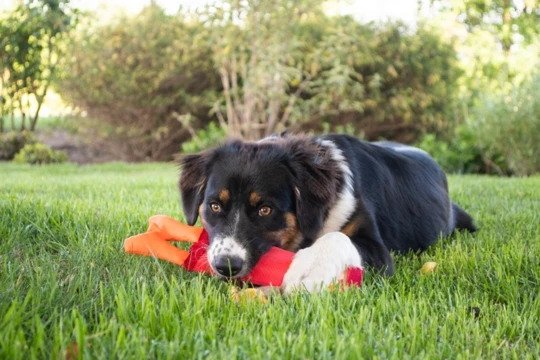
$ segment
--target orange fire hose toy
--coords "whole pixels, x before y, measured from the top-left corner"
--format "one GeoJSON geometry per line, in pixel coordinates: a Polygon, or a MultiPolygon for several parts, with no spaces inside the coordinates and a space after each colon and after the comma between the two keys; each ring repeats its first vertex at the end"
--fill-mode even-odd
{"type": "MultiPolygon", "coordinates": [[[[207,249],[209,245],[208,234],[202,227],[189,226],[165,215],[150,216],[148,230],[144,233],[127,238],[124,243],[124,249],[126,253],[153,257],[164,260],[183,267],[188,271],[214,274],[207,260],[207,249]],[[180,249],[170,243],[175,241],[188,242],[193,244],[188,251],[180,249]]],[[[295,253],[273,246],[268,252],[263,255],[248,275],[242,278],[243,281],[260,286],[280,286],[287,271],[294,257],[295,253]]],[[[351,267],[346,269],[344,284],[360,286],[363,278],[363,268],[351,267]]]]}

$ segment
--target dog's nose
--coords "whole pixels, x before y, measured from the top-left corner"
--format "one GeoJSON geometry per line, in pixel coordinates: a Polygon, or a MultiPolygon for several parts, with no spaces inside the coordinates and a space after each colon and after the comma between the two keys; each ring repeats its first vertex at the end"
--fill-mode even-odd
{"type": "Polygon", "coordinates": [[[214,260],[213,265],[217,272],[222,275],[227,277],[231,277],[237,275],[243,269],[244,261],[240,257],[234,256],[220,256],[214,260]]]}

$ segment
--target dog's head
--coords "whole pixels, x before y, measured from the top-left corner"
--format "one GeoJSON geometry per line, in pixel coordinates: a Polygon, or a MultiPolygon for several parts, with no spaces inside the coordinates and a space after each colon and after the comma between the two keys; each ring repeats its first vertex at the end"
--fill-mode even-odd
{"type": "Polygon", "coordinates": [[[227,277],[242,277],[249,273],[261,256],[274,245],[294,252],[312,241],[322,227],[325,216],[338,191],[339,171],[328,149],[317,142],[307,138],[292,137],[272,139],[253,143],[236,141],[199,154],[183,157],[180,184],[183,206],[187,222],[192,226],[199,216],[210,237],[209,262],[216,274],[227,277]]]}

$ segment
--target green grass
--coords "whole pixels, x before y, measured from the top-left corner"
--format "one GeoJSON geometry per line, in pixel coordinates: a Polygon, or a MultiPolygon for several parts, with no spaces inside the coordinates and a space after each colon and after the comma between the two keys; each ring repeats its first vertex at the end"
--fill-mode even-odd
{"type": "Polygon", "coordinates": [[[36,167],[0,163],[0,359],[63,358],[67,354],[93,358],[351,358],[538,358],[540,354],[540,178],[498,178],[467,176],[450,177],[450,188],[454,199],[476,217],[480,230],[476,235],[462,234],[443,240],[423,254],[397,257],[397,274],[389,280],[368,274],[363,287],[341,293],[329,292],[312,296],[300,294],[287,298],[275,298],[270,304],[248,303],[239,305],[230,301],[227,284],[213,278],[185,273],[180,268],[151,259],[124,255],[121,245],[124,237],[144,230],[149,216],[160,212],[180,217],[175,166],[167,164],[126,165],[114,164],[90,166],[61,165],[36,167]],[[425,261],[436,261],[439,267],[433,275],[421,276],[418,270],[425,261]]]}

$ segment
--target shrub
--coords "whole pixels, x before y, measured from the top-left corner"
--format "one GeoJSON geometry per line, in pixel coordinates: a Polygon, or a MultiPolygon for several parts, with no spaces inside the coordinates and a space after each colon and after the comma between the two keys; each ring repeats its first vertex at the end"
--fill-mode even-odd
{"type": "MultiPolygon", "coordinates": [[[[348,32],[354,38],[353,49],[346,47],[342,57],[350,56],[360,87],[364,90],[358,95],[351,96],[344,102],[357,101],[360,111],[351,112],[341,111],[331,120],[335,124],[352,124],[364,134],[365,138],[372,140],[382,137],[405,142],[414,142],[423,132],[441,132],[453,127],[456,119],[457,81],[462,72],[459,68],[456,52],[451,44],[444,41],[434,32],[421,26],[413,32],[403,25],[391,23],[379,26],[363,25],[351,23],[352,30],[348,32]]],[[[331,82],[327,91],[332,94],[331,82]]],[[[355,94],[352,90],[346,94],[355,94]]]]}
{"type": "Polygon", "coordinates": [[[188,113],[193,120],[191,126],[198,129],[209,122],[209,114],[218,82],[218,76],[213,68],[206,32],[201,23],[196,21],[186,22],[179,16],[168,15],[156,5],[150,5],[137,16],[122,18],[111,24],[85,28],[77,39],[70,44],[70,54],[62,73],[62,79],[59,83],[59,91],[67,101],[86,112],[90,121],[99,121],[95,128],[110,130],[105,135],[123,146],[122,151],[132,160],[167,160],[178,151],[179,143],[189,138],[190,134],[177,118],[188,113]]]}
{"type": "Polygon", "coordinates": [[[154,5],[148,7],[135,17],[125,17],[115,23],[85,28],[68,49],[71,55],[62,71],[63,79],[59,84],[59,91],[68,102],[86,112],[90,121],[97,120],[95,128],[107,128],[107,135],[112,136],[131,160],[168,160],[191,135],[189,128],[200,129],[217,120],[230,129],[240,124],[241,135],[252,138],[286,130],[322,130],[322,122],[332,124],[331,130],[343,129],[364,135],[366,139],[386,138],[412,142],[422,133],[447,127],[455,120],[454,111],[457,80],[460,75],[457,56],[453,46],[428,29],[422,27],[412,30],[401,24],[361,24],[348,17],[330,17],[316,9],[323,1],[315,1],[309,15],[286,17],[278,15],[292,2],[260,3],[263,7],[278,12],[267,16],[283,26],[280,31],[256,20],[263,14],[253,2],[245,2],[246,6],[256,6],[247,13],[255,16],[249,26],[238,26],[237,14],[226,27],[222,21],[211,22],[205,14],[185,19],[182,14],[168,15],[154,5]],[[188,127],[179,120],[188,117],[192,120],[188,127]]]}
{"type": "Polygon", "coordinates": [[[16,132],[18,131],[10,131],[5,133],[0,133],[0,160],[12,160],[17,153],[26,145],[35,143],[36,141],[35,137],[32,132],[26,131],[16,132]]]}
{"type": "Polygon", "coordinates": [[[462,124],[454,129],[447,138],[442,137],[434,134],[425,134],[416,145],[417,146],[430,154],[446,172],[453,173],[480,173],[504,175],[510,173],[510,171],[504,157],[497,153],[488,154],[484,148],[479,144],[477,134],[473,127],[467,124],[462,124]]]}
{"type": "Polygon", "coordinates": [[[34,143],[24,146],[15,156],[13,161],[19,163],[38,164],[61,163],[67,161],[68,157],[65,152],[51,149],[50,147],[44,144],[40,143],[34,143]]]}
{"type": "Polygon", "coordinates": [[[181,147],[182,153],[195,153],[209,148],[217,145],[224,140],[226,136],[225,131],[222,127],[213,122],[207,126],[207,127],[196,132],[189,141],[183,143],[181,147]]]}
{"type": "Polygon", "coordinates": [[[479,172],[483,166],[482,156],[480,148],[476,144],[476,140],[473,133],[467,128],[462,126],[458,128],[448,141],[433,134],[425,134],[416,145],[430,154],[446,172],[455,173],[474,173],[479,172]]]}
{"type": "MultiPolygon", "coordinates": [[[[389,138],[407,142],[413,141],[424,132],[450,129],[456,119],[457,81],[461,74],[455,49],[429,28],[420,26],[414,31],[399,23],[361,24],[348,17],[328,17],[316,12],[298,18],[282,16],[267,17],[276,21],[273,26],[255,21],[263,18],[258,12],[263,12],[258,6],[250,7],[250,2],[240,2],[245,5],[246,25],[230,34],[218,28],[219,41],[217,65],[221,67],[225,100],[216,108],[227,120],[229,129],[248,138],[255,138],[284,130],[288,128],[321,131],[324,123],[332,124],[332,130],[338,131],[341,126],[356,129],[355,133],[363,133],[367,139],[389,138]],[[276,35],[276,27],[280,27],[281,36],[276,35]]],[[[265,2],[264,10],[281,12],[291,5],[291,1],[265,2]]],[[[232,15],[229,21],[234,24],[237,20],[232,15]]]]}
{"type": "Polygon", "coordinates": [[[509,93],[504,93],[491,95],[487,94],[482,97],[480,102],[471,111],[475,131],[478,137],[478,143],[484,149],[488,157],[492,157],[497,154],[501,154],[505,159],[511,172],[517,175],[530,175],[540,171],[540,96],[540,73],[536,73],[528,80],[515,85],[509,93]]]}

